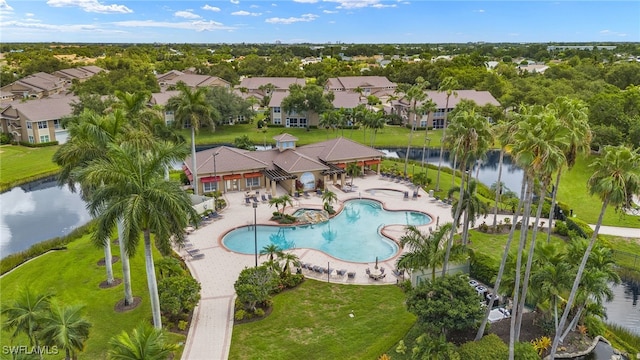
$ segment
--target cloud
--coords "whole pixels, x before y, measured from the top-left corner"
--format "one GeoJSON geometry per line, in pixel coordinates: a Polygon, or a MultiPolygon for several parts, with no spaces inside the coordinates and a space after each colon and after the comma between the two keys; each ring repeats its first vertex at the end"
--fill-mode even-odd
{"type": "Polygon", "coordinates": [[[263,14],[259,13],[253,13],[241,10],[241,11],[232,12],[231,15],[238,16],[259,16],[263,14]]]}
{"type": "Polygon", "coordinates": [[[28,17],[33,17],[36,15],[33,13],[25,13],[25,16],[28,17]]]}
{"type": "Polygon", "coordinates": [[[97,27],[97,26],[89,24],[56,25],[42,23],[31,21],[26,22],[12,21],[2,23],[4,28],[23,28],[45,30],[51,31],[68,32],[88,31],[91,32],[103,32],[104,30],[97,27]]]}
{"type": "Polygon", "coordinates": [[[133,11],[124,5],[119,5],[115,4],[109,5],[105,5],[101,4],[98,0],[48,0],[47,3],[49,6],[56,7],[78,7],[87,12],[101,13],[105,14],[116,13],[133,13],[133,11]]]}
{"type": "Polygon", "coordinates": [[[298,22],[309,22],[313,21],[319,17],[318,15],[312,14],[304,14],[297,18],[296,17],[282,18],[275,17],[266,19],[265,22],[275,24],[283,24],[287,25],[292,24],[298,22]]]}
{"type": "Polygon", "coordinates": [[[178,11],[174,13],[174,16],[189,19],[197,19],[202,17],[188,10],[184,10],[186,11],[178,11]]]}
{"type": "Polygon", "coordinates": [[[258,5],[253,4],[255,5],[250,5],[250,8],[260,8],[260,6],[258,5]]]}
{"type": "Polygon", "coordinates": [[[169,28],[186,30],[201,31],[230,30],[234,30],[234,27],[230,27],[218,22],[201,20],[186,22],[166,22],[150,20],[133,20],[129,21],[112,22],[115,25],[125,27],[146,27],[169,28]]]}
{"type": "Polygon", "coordinates": [[[4,20],[4,19],[13,15],[13,8],[7,4],[5,0],[0,0],[0,19],[4,20]]]}
{"type": "Polygon", "coordinates": [[[323,13],[328,14],[334,14],[339,12],[337,11],[327,10],[323,10],[323,13]]]}
{"type": "Polygon", "coordinates": [[[395,4],[388,4],[390,5],[381,4],[377,3],[379,4],[375,4],[371,5],[371,7],[376,8],[394,8],[398,6],[395,4]]]}
{"type": "Polygon", "coordinates": [[[322,1],[338,3],[339,5],[335,8],[342,9],[356,9],[376,6],[377,7],[389,7],[389,5],[380,4],[381,0],[324,0],[322,1]]]}
{"type": "Polygon", "coordinates": [[[605,29],[606,30],[601,30],[599,33],[603,35],[608,35],[622,37],[626,37],[627,35],[626,33],[622,33],[605,29]]]}
{"type": "Polygon", "coordinates": [[[220,8],[208,5],[209,4],[205,4],[202,8],[204,10],[216,12],[220,12],[221,10],[220,8]]]}
{"type": "Polygon", "coordinates": [[[473,12],[478,13],[483,13],[486,11],[483,9],[476,9],[478,10],[473,10],[473,12]]]}
{"type": "Polygon", "coordinates": [[[229,1],[233,4],[238,4],[241,2],[238,0],[231,0],[229,1]]]}
{"type": "Polygon", "coordinates": [[[293,0],[294,2],[301,3],[308,3],[313,4],[311,3],[316,3],[320,0],[293,0]]]}

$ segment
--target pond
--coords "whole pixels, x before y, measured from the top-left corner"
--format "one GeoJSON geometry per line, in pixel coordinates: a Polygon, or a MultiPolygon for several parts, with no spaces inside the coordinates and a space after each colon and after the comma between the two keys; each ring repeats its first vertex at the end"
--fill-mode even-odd
{"type": "MultiPolygon", "coordinates": [[[[492,150],[487,153],[487,157],[480,165],[479,172],[477,165],[473,167],[472,174],[475,179],[476,173],[479,181],[488,186],[490,186],[497,181],[499,169],[498,165],[500,152],[496,150],[492,150]]],[[[523,170],[516,166],[512,159],[509,155],[505,155],[503,161],[503,167],[501,180],[508,189],[519,195],[520,188],[522,183],[523,170]]],[[[424,162],[429,164],[438,165],[440,150],[427,148],[424,154],[424,162]]],[[[406,154],[406,148],[383,148],[378,150],[384,152],[388,157],[404,159],[406,154]]],[[[419,162],[423,161],[423,153],[422,148],[411,148],[409,154],[409,159],[419,162]]],[[[449,151],[444,151],[442,165],[449,168],[453,167],[453,159],[449,159],[449,151]]],[[[410,174],[420,166],[409,165],[407,172],[410,174]]]]}
{"type": "Polygon", "coordinates": [[[84,202],[78,193],[72,193],[67,187],[59,188],[55,180],[50,179],[43,181],[33,182],[22,186],[13,188],[7,192],[0,194],[0,201],[2,205],[0,211],[0,258],[11,254],[26,250],[33,245],[42,241],[66,235],[76,228],[85,224],[91,219],[84,202]]]}

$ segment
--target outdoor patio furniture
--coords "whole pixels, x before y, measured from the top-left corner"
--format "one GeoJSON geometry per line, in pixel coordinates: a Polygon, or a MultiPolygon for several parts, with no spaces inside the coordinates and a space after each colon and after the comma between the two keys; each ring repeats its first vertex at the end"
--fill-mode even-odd
{"type": "Polygon", "coordinates": [[[322,196],[323,195],[323,191],[319,189],[317,191],[316,189],[316,193],[318,196],[322,196]]]}
{"type": "Polygon", "coordinates": [[[404,270],[401,270],[396,269],[392,270],[393,274],[397,277],[400,277],[404,275],[404,270]]]}
{"type": "Polygon", "coordinates": [[[356,274],[355,272],[348,272],[347,275],[348,279],[354,279],[356,274]]]}
{"type": "Polygon", "coordinates": [[[252,197],[253,202],[257,204],[259,202],[257,198],[258,197],[252,197]]]}
{"type": "Polygon", "coordinates": [[[273,199],[271,198],[273,198],[271,194],[268,194],[267,196],[269,201],[273,199]]]}
{"type": "Polygon", "coordinates": [[[341,270],[337,270],[336,273],[339,276],[344,276],[346,274],[347,270],[345,269],[339,269],[341,270]]]}
{"type": "Polygon", "coordinates": [[[371,275],[371,272],[369,268],[368,267],[365,271],[367,275],[371,275]]]}
{"type": "Polygon", "coordinates": [[[262,194],[261,197],[262,202],[266,202],[268,201],[266,195],[264,194],[262,194]]]}
{"type": "Polygon", "coordinates": [[[309,198],[309,194],[308,191],[304,191],[304,193],[303,193],[305,198],[309,198]]]}
{"type": "Polygon", "coordinates": [[[408,191],[404,191],[404,198],[405,200],[409,199],[409,195],[408,191]]]}
{"type": "Polygon", "coordinates": [[[412,199],[415,200],[418,198],[418,192],[417,190],[413,192],[412,199]]]}
{"type": "Polygon", "coordinates": [[[196,253],[194,254],[190,254],[192,260],[197,260],[205,257],[205,254],[201,253],[196,253]]]}
{"type": "Polygon", "coordinates": [[[245,205],[250,205],[251,203],[251,198],[247,197],[245,197],[245,205]]]}

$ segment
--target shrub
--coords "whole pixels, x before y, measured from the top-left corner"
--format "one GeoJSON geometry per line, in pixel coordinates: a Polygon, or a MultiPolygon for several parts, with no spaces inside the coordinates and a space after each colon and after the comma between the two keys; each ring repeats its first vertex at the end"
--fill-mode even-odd
{"type": "Polygon", "coordinates": [[[461,346],[458,351],[461,359],[489,360],[500,359],[507,359],[509,350],[507,345],[495,334],[491,334],[483,337],[481,340],[468,342],[461,346]]]}
{"type": "Polygon", "coordinates": [[[514,349],[514,358],[520,360],[539,360],[540,358],[534,347],[531,343],[527,342],[516,342],[514,349]]]}
{"type": "Polygon", "coordinates": [[[304,275],[300,274],[288,274],[285,276],[280,278],[280,285],[281,285],[285,288],[293,288],[299,285],[305,280],[304,275]]]}
{"type": "Polygon", "coordinates": [[[578,236],[585,238],[590,238],[593,233],[593,231],[587,223],[579,219],[575,218],[572,219],[568,218],[566,220],[566,224],[569,230],[576,232],[578,236]]]}
{"type": "Polygon", "coordinates": [[[175,276],[164,278],[158,282],[158,290],[161,308],[163,314],[175,320],[179,318],[182,314],[186,314],[192,311],[200,300],[200,294],[201,286],[196,280],[189,276],[175,276]]]}
{"type": "Polygon", "coordinates": [[[182,331],[185,331],[188,325],[188,322],[183,320],[180,320],[178,323],[178,329],[182,331]]]}
{"type": "Polygon", "coordinates": [[[531,343],[533,347],[539,356],[542,357],[547,351],[551,346],[552,343],[550,337],[546,336],[542,336],[538,338],[531,341],[531,343]]]}
{"type": "Polygon", "coordinates": [[[37,143],[31,143],[23,141],[22,140],[19,144],[26,147],[36,148],[37,147],[44,147],[55,146],[59,144],[58,141],[47,142],[37,143]]]}
{"type": "Polygon", "coordinates": [[[247,312],[245,310],[241,309],[242,310],[237,310],[234,315],[234,319],[238,321],[244,320],[247,316],[247,312]]]}
{"type": "Polygon", "coordinates": [[[584,318],[584,324],[587,328],[587,330],[590,336],[594,337],[599,335],[604,336],[607,330],[605,325],[597,316],[589,315],[584,318]]]}
{"type": "Polygon", "coordinates": [[[0,144],[10,144],[13,140],[13,134],[9,133],[1,133],[0,136],[0,144]]]}
{"type": "Polygon", "coordinates": [[[471,252],[470,272],[470,276],[486,284],[490,284],[493,283],[493,279],[497,276],[499,266],[495,261],[488,256],[477,252],[471,252]]]}
{"type": "Polygon", "coordinates": [[[265,315],[265,311],[261,308],[256,308],[255,312],[254,310],[254,315],[257,317],[264,317],[265,315]]]}
{"type": "Polygon", "coordinates": [[[569,230],[565,222],[561,221],[556,221],[554,232],[562,236],[568,236],[569,232],[569,230]]]}

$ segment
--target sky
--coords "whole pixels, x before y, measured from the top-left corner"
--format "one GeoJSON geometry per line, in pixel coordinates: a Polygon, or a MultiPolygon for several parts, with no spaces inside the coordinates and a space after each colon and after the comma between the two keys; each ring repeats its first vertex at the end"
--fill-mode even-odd
{"type": "Polygon", "coordinates": [[[338,43],[455,43],[478,42],[636,42],[640,41],[640,1],[441,1],[411,0],[266,0],[255,1],[233,0],[180,1],[147,0],[0,0],[0,42],[190,43],[313,43],[317,44],[338,43]]]}

